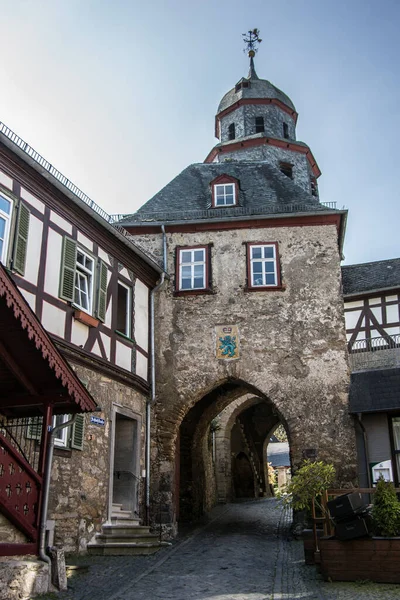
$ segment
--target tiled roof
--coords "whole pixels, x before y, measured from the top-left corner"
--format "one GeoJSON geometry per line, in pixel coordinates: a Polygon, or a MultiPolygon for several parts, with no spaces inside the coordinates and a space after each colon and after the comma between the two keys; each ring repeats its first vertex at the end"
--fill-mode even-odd
{"type": "Polygon", "coordinates": [[[254,214],[263,215],[293,212],[329,211],[311,193],[307,193],[281,172],[278,167],[262,162],[226,162],[222,163],[200,163],[190,165],[132,215],[125,215],[119,223],[123,225],[136,224],[142,222],[199,220],[219,219],[229,217],[237,217],[254,214]],[[239,180],[239,193],[238,206],[227,208],[211,208],[211,181],[223,174],[229,175],[239,180]]]}
{"type": "Polygon", "coordinates": [[[279,467],[283,466],[288,467],[290,466],[289,450],[289,446],[288,442],[281,442],[273,443],[275,442],[270,442],[267,447],[267,461],[271,463],[273,467],[279,467]]]}
{"type": "Polygon", "coordinates": [[[343,292],[345,296],[360,294],[376,290],[400,287],[400,258],[372,262],[345,266],[342,267],[343,292]]]}
{"type": "Polygon", "coordinates": [[[379,412],[383,412],[400,409],[400,369],[392,368],[394,369],[388,369],[365,371],[352,374],[349,396],[350,413],[379,412]]]}

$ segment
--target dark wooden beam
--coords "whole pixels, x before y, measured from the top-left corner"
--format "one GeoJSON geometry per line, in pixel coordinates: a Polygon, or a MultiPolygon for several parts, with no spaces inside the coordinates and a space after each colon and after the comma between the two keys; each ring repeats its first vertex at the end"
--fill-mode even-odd
{"type": "Polygon", "coordinates": [[[5,363],[8,368],[31,395],[37,395],[37,391],[32,383],[27,377],[20,366],[15,360],[9,353],[3,343],[0,340],[0,356],[1,360],[5,363]]]}

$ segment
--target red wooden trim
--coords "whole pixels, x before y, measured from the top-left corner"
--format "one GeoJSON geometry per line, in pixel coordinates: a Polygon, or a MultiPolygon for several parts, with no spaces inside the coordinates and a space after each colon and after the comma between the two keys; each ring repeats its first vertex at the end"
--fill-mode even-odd
{"type": "Polygon", "coordinates": [[[10,556],[33,555],[38,555],[38,543],[17,543],[13,544],[5,543],[0,543],[0,556],[10,556]]]}
{"type": "Polygon", "coordinates": [[[79,405],[82,411],[90,411],[95,409],[96,405],[89,393],[74,373],[72,369],[62,357],[52,342],[49,336],[35,315],[2,265],[0,265],[0,297],[4,297],[8,307],[16,320],[20,321],[21,329],[26,331],[26,341],[33,339],[37,349],[42,354],[44,362],[60,381],[60,385],[67,391],[70,397],[71,403],[79,405]]]}
{"type": "Polygon", "coordinates": [[[246,242],[247,266],[247,291],[264,291],[281,290],[283,289],[281,279],[280,267],[279,250],[278,242],[268,242],[265,241],[261,242],[246,242]],[[251,283],[251,267],[250,248],[253,246],[275,246],[275,259],[277,278],[277,284],[272,286],[253,286],[251,283]]]}
{"type": "Polygon", "coordinates": [[[210,182],[211,189],[212,195],[212,208],[222,208],[225,206],[216,206],[215,191],[215,186],[217,185],[230,184],[234,184],[234,204],[228,206],[237,206],[239,197],[239,187],[238,180],[231,176],[226,174],[222,174],[210,182]]]}
{"type": "Polygon", "coordinates": [[[209,261],[210,245],[198,245],[196,246],[176,246],[176,255],[175,262],[176,260],[175,283],[175,295],[195,295],[207,293],[210,293],[210,272],[209,261]],[[181,290],[179,286],[180,286],[180,272],[179,257],[181,251],[191,250],[195,250],[198,249],[205,249],[205,281],[206,287],[204,288],[193,290],[181,290]]]}
{"type": "MultiPolygon", "coordinates": [[[[254,228],[265,229],[279,227],[295,227],[336,225],[338,231],[339,231],[342,214],[322,214],[315,215],[281,218],[268,218],[262,219],[256,218],[247,220],[205,221],[198,221],[194,223],[165,224],[166,231],[170,233],[193,233],[201,231],[228,230],[233,230],[247,228],[254,228]]],[[[139,226],[127,226],[126,228],[132,235],[143,235],[143,233],[160,233],[160,225],[148,225],[144,222],[139,226]]]]}
{"type": "MultiPolygon", "coordinates": [[[[38,539],[38,531],[33,526],[28,524],[24,519],[22,519],[18,513],[14,511],[7,505],[2,497],[0,497],[0,503],[1,513],[5,515],[11,523],[17,526],[18,529],[32,540],[35,541],[38,539]]],[[[39,519],[35,519],[37,523],[39,519]]]]}
{"type": "Polygon", "coordinates": [[[275,98],[242,98],[233,104],[217,114],[215,118],[215,137],[220,138],[220,119],[230,113],[234,111],[241,106],[246,105],[265,105],[272,104],[277,106],[293,118],[295,124],[297,123],[298,113],[294,110],[289,107],[281,101],[275,98]]]}
{"type": "Polygon", "coordinates": [[[76,309],[74,312],[74,319],[90,327],[97,328],[97,325],[98,327],[100,321],[82,310],[76,309]]]}
{"type": "Polygon", "coordinates": [[[43,477],[45,464],[47,459],[47,448],[49,436],[49,429],[52,425],[53,413],[53,406],[49,403],[45,408],[45,412],[43,420],[39,459],[38,472],[42,478],[43,477]]]}
{"type": "Polygon", "coordinates": [[[0,441],[2,446],[6,447],[8,453],[11,454],[16,461],[22,464],[23,467],[32,479],[34,479],[38,486],[42,486],[42,478],[31,466],[24,458],[21,454],[19,454],[16,450],[3,435],[0,431],[0,441]]]}
{"type": "Polygon", "coordinates": [[[292,141],[286,141],[264,136],[263,137],[247,139],[242,141],[238,140],[234,143],[229,143],[219,146],[214,147],[204,160],[204,163],[212,163],[217,155],[232,152],[246,148],[258,147],[265,144],[305,154],[313,172],[313,175],[317,178],[322,174],[313,155],[309,147],[298,144],[292,141]]]}

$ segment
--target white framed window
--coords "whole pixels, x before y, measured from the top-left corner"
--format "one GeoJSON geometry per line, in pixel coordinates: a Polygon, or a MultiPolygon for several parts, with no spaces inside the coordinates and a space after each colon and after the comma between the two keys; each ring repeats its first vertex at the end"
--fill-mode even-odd
{"type": "Polygon", "coordinates": [[[191,291],[207,289],[208,273],[207,265],[208,251],[208,247],[197,247],[195,248],[182,248],[178,249],[178,275],[177,279],[178,283],[178,291],[191,291]]]}
{"type": "MultiPolygon", "coordinates": [[[[68,434],[70,430],[69,426],[62,429],[56,432],[55,436],[54,441],[55,446],[64,448],[68,447],[68,434]]],[[[61,415],[57,415],[53,417],[53,428],[59,425],[66,423],[71,417],[67,414],[63,414],[61,415]]]]}
{"type": "Polygon", "coordinates": [[[8,246],[9,242],[10,229],[13,206],[13,202],[0,194],[0,262],[5,264],[7,259],[8,246]]]}
{"type": "Polygon", "coordinates": [[[132,288],[119,281],[118,280],[117,301],[117,321],[116,330],[128,337],[131,337],[132,306],[132,288]]]}
{"type": "Polygon", "coordinates": [[[91,314],[93,305],[93,294],[94,272],[95,262],[93,257],[80,248],[78,246],[76,258],[74,301],[75,305],[85,311],[91,314]]]}
{"type": "Polygon", "coordinates": [[[250,243],[248,250],[248,288],[256,288],[279,287],[280,283],[279,269],[277,253],[277,243],[261,244],[256,244],[250,243]]]}
{"type": "Polygon", "coordinates": [[[236,204],[236,191],[234,183],[227,183],[223,184],[214,184],[214,207],[223,206],[232,206],[236,204]]]}

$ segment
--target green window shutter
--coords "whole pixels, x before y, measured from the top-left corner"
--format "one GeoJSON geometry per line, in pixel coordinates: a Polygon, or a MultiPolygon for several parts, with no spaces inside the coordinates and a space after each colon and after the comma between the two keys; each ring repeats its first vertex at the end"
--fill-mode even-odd
{"type": "Polygon", "coordinates": [[[75,276],[77,253],[77,243],[69,237],[65,236],[63,242],[60,279],[59,297],[65,300],[73,302],[74,300],[75,276]]]}
{"type": "Polygon", "coordinates": [[[26,437],[29,439],[41,440],[42,431],[42,427],[43,417],[30,417],[28,420],[27,430],[26,433],[26,437]]]}
{"type": "Polygon", "coordinates": [[[97,306],[97,310],[96,314],[97,318],[104,322],[105,321],[107,304],[107,273],[108,271],[107,266],[104,262],[100,260],[98,270],[98,289],[97,306]]]}
{"type": "Polygon", "coordinates": [[[30,211],[22,201],[19,206],[18,213],[15,236],[15,244],[13,260],[13,268],[18,274],[24,275],[25,269],[27,250],[30,216],[30,211]]]}
{"type": "Polygon", "coordinates": [[[75,422],[72,427],[71,442],[71,448],[79,450],[83,450],[84,434],[84,423],[85,419],[83,414],[78,414],[76,418],[75,422]]]}

